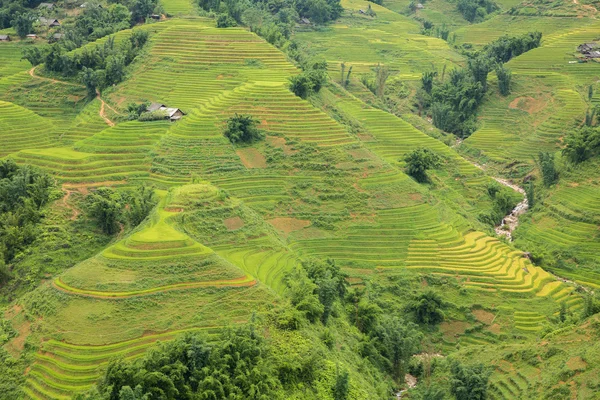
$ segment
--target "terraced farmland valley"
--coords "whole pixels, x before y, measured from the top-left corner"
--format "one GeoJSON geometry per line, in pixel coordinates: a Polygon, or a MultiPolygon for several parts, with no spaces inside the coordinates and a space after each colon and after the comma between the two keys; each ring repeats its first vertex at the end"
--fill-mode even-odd
{"type": "Polygon", "coordinates": [[[525,2],[502,0],[431,0],[420,3],[401,0],[237,1],[150,0],[41,3],[0,1],[0,399],[157,400],[243,399],[424,400],[600,399],[600,141],[600,42],[597,3],[587,1],[525,2]]]}

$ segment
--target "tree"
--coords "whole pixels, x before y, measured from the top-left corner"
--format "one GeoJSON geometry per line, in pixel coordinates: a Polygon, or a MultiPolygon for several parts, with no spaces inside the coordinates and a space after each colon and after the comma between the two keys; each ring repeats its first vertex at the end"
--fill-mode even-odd
{"type": "Polygon", "coordinates": [[[423,72],[421,79],[422,86],[426,93],[431,94],[432,89],[433,87],[434,79],[437,75],[437,72],[433,71],[423,72]]]}
{"type": "Polygon", "coordinates": [[[237,23],[234,18],[226,14],[220,14],[217,18],[216,25],[217,28],[224,28],[233,27],[237,26],[237,23]]]}
{"type": "Polygon", "coordinates": [[[375,69],[376,75],[376,80],[377,96],[383,99],[385,92],[385,87],[387,80],[391,74],[387,66],[382,66],[379,63],[375,69]]]}
{"type": "Polygon", "coordinates": [[[137,226],[145,219],[156,204],[157,200],[153,188],[145,185],[139,185],[134,191],[129,194],[127,199],[129,207],[128,210],[128,219],[133,226],[137,226]]]}
{"type": "Polygon", "coordinates": [[[426,182],[428,179],[426,172],[428,169],[440,167],[441,163],[441,158],[437,154],[426,148],[417,148],[405,156],[404,161],[407,163],[406,168],[407,174],[411,176],[419,182],[426,182]]]}
{"type": "Polygon", "coordinates": [[[37,46],[33,46],[31,47],[24,47],[22,50],[22,59],[29,61],[32,66],[36,66],[40,64],[44,61],[46,55],[45,52],[45,48],[37,46]]]}
{"type": "Polygon", "coordinates": [[[87,196],[88,209],[91,217],[94,218],[104,233],[109,234],[114,234],[118,229],[118,223],[122,215],[122,199],[119,193],[110,188],[101,188],[87,196]]]}
{"type": "Polygon", "coordinates": [[[588,90],[588,100],[591,100],[593,96],[594,92],[594,90],[593,85],[589,85],[588,90]]]}
{"type": "Polygon", "coordinates": [[[155,8],[157,5],[157,0],[134,0],[131,9],[131,17],[133,22],[137,23],[142,21],[153,13],[155,8]]]}
{"type": "Polygon", "coordinates": [[[372,342],[380,354],[385,360],[386,368],[393,378],[398,380],[404,377],[405,370],[412,355],[419,351],[422,335],[418,330],[416,325],[396,317],[387,317],[382,320],[375,330],[372,336],[372,342]]]}
{"type": "Polygon", "coordinates": [[[511,75],[511,71],[499,64],[496,68],[496,73],[498,80],[498,85],[499,91],[502,96],[506,96],[510,93],[511,75]]]}
{"type": "Polygon", "coordinates": [[[525,193],[528,201],[528,205],[530,209],[533,209],[536,203],[535,190],[535,188],[533,182],[529,181],[525,186],[525,193]]]}
{"type": "Polygon", "coordinates": [[[290,90],[297,96],[306,99],[313,89],[313,84],[311,80],[306,74],[302,73],[302,74],[297,75],[290,78],[290,90]]]}
{"type": "MultiPolygon", "coordinates": [[[[415,396],[415,400],[445,400],[445,394],[443,390],[436,385],[432,384],[422,389],[418,387],[415,396]]],[[[412,393],[411,396],[412,399],[412,393]]]]}
{"type": "Polygon", "coordinates": [[[586,126],[573,132],[564,138],[565,146],[562,151],[562,153],[570,162],[577,164],[582,162],[597,154],[600,147],[600,129],[586,126]]]}
{"type": "Polygon", "coordinates": [[[232,143],[250,143],[254,141],[262,139],[264,137],[264,133],[257,128],[259,121],[248,115],[240,115],[236,114],[227,120],[227,125],[224,134],[230,141],[232,143]]]}
{"type": "Polygon", "coordinates": [[[83,67],[82,71],[80,72],[79,77],[81,81],[85,86],[87,90],[87,94],[90,99],[96,97],[97,88],[99,85],[98,73],[91,68],[83,67]]]}
{"type": "Polygon", "coordinates": [[[538,155],[538,159],[540,167],[542,174],[544,185],[548,187],[555,183],[558,179],[559,175],[555,167],[554,154],[546,152],[540,152],[538,155]]]}
{"type": "Polygon", "coordinates": [[[334,400],[347,400],[349,392],[349,375],[348,371],[344,370],[345,371],[340,372],[338,366],[336,373],[336,380],[335,384],[333,388],[333,396],[334,400]]]}
{"type": "Polygon", "coordinates": [[[307,275],[303,268],[298,267],[286,277],[287,295],[290,301],[291,305],[304,314],[305,318],[314,323],[323,315],[324,307],[316,293],[318,287],[307,275]]]}
{"type": "Polygon", "coordinates": [[[31,33],[33,28],[33,23],[36,18],[34,14],[30,12],[26,12],[17,14],[11,23],[15,30],[18,36],[22,38],[26,37],[26,35],[31,33]]]}
{"type": "Polygon", "coordinates": [[[456,398],[456,400],[485,400],[487,397],[487,389],[490,372],[481,364],[470,366],[464,366],[456,361],[451,364],[451,371],[452,375],[451,380],[451,392],[456,398]]]}
{"type": "Polygon", "coordinates": [[[480,83],[485,93],[487,90],[487,78],[489,73],[491,69],[491,64],[488,58],[484,56],[480,56],[476,58],[469,59],[468,64],[469,71],[470,71],[476,82],[480,83]]]}
{"type": "Polygon", "coordinates": [[[417,296],[410,305],[410,309],[415,313],[416,322],[424,324],[436,324],[444,320],[444,314],[442,310],[444,307],[443,299],[436,293],[432,290],[427,290],[417,296]]]}

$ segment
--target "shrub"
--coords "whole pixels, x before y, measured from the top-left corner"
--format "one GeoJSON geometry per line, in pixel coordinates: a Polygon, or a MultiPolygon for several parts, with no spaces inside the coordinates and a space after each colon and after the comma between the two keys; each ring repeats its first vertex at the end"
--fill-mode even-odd
{"type": "Polygon", "coordinates": [[[237,26],[237,22],[230,16],[226,14],[219,14],[216,21],[216,27],[219,28],[224,28],[233,27],[237,26]]]}
{"type": "Polygon", "coordinates": [[[224,134],[230,141],[232,143],[250,143],[254,141],[262,139],[264,137],[264,133],[257,128],[259,121],[248,115],[240,115],[236,114],[227,120],[227,125],[224,134]]]}
{"type": "Polygon", "coordinates": [[[441,158],[437,154],[426,148],[418,148],[407,154],[404,160],[407,164],[406,168],[406,172],[416,180],[419,182],[426,182],[428,179],[426,172],[429,169],[439,167],[441,164],[441,158]]]}

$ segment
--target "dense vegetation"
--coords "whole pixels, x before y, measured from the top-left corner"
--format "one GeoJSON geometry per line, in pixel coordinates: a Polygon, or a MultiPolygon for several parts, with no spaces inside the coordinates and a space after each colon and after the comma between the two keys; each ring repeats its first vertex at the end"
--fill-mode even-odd
{"type": "Polygon", "coordinates": [[[37,225],[43,217],[42,209],[52,198],[53,179],[48,175],[28,166],[18,166],[11,160],[2,160],[0,164],[0,284],[10,278],[10,265],[14,258],[27,246],[37,239],[37,225]]]}

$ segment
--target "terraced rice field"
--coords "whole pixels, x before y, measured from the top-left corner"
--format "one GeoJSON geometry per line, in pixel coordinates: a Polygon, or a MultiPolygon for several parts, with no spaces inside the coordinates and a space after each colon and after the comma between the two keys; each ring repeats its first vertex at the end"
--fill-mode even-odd
{"type": "MultiPolygon", "coordinates": [[[[105,181],[128,185],[142,182],[157,185],[161,200],[149,218],[131,232],[119,235],[106,249],[63,273],[43,287],[49,300],[61,305],[44,323],[44,341],[27,376],[26,396],[32,399],[62,399],[92,386],[112,357],[136,358],[156,340],[168,340],[186,330],[202,330],[213,335],[218,327],[247,321],[251,311],[269,310],[286,288],[284,278],[303,258],[333,259],[359,282],[368,275],[381,274],[383,280],[400,272],[455,278],[458,286],[490,303],[518,297],[520,303],[504,330],[534,338],[549,316],[529,308],[547,310],[565,301],[572,311],[581,306],[581,300],[570,287],[522,257],[522,253],[474,229],[466,214],[490,206],[479,194],[491,179],[447,146],[425,134],[402,119],[375,108],[334,87],[322,90],[325,96],[337,97],[335,114],[294,96],[287,88],[287,79],[299,71],[282,53],[257,36],[241,28],[217,29],[209,18],[175,19],[148,25],[151,35],[148,52],[132,69],[130,78],[107,93],[106,100],[121,113],[130,101],[150,100],[181,108],[187,113],[179,122],[118,122],[110,128],[100,116],[100,100],[89,101],[68,124],[56,117],[61,129],[53,129],[52,117],[43,117],[12,103],[0,102],[1,123],[0,156],[9,155],[19,163],[35,165],[52,174],[62,185],[96,186],[105,181]],[[444,187],[444,202],[403,173],[405,154],[424,145],[444,157],[444,168],[435,172],[435,183],[444,187]],[[243,146],[233,146],[222,134],[225,120],[236,113],[249,114],[258,119],[266,140],[243,146]],[[341,122],[343,116],[354,123],[352,130],[341,122]],[[23,132],[35,132],[35,137],[23,139],[23,132]]],[[[344,27],[349,15],[323,33],[302,33],[303,40],[315,39],[315,50],[334,63],[350,60],[357,70],[369,71],[372,53],[389,54],[381,60],[399,71],[402,78],[418,79],[422,70],[441,57],[451,63],[463,61],[443,40],[417,35],[419,26],[403,17],[373,4],[381,18],[371,28],[344,27]],[[331,29],[339,39],[330,50],[322,51],[331,29]],[[349,49],[360,46],[369,50],[355,59],[347,58],[349,49]],[[371,43],[372,29],[380,29],[381,40],[371,43]]],[[[535,135],[550,143],[559,139],[560,131],[576,122],[580,105],[577,92],[561,89],[557,95],[562,109],[537,128],[535,135]]],[[[498,342],[498,335],[474,332],[459,338],[462,345],[482,345],[498,342]]],[[[556,205],[572,208],[578,197],[591,197],[584,186],[573,194],[558,192],[556,205]]],[[[167,14],[190,14],[191,4],[181,1],[164,4],[167,14]]],[[[518,393],[498,380],[494,393],[518,393]]],[[[591,198],[584,205],[585,213],[596,211],[598,204],[591,198]]],[[[350,11],[364,4],[350,0],[343,2],[350,11]]],[[[118,33],[120,41],[130,33],[118,33]]]]}
{"type": "Polygon", "coordinates": [[[44,148],[51,147],[55,140],[53,127],[51,123],[38,115],[27,109],[5,101],[0,101],[0,114],[2,117],[0,120],[0,156],[5,156],[11,153],[30,148],[44,148]]]}

